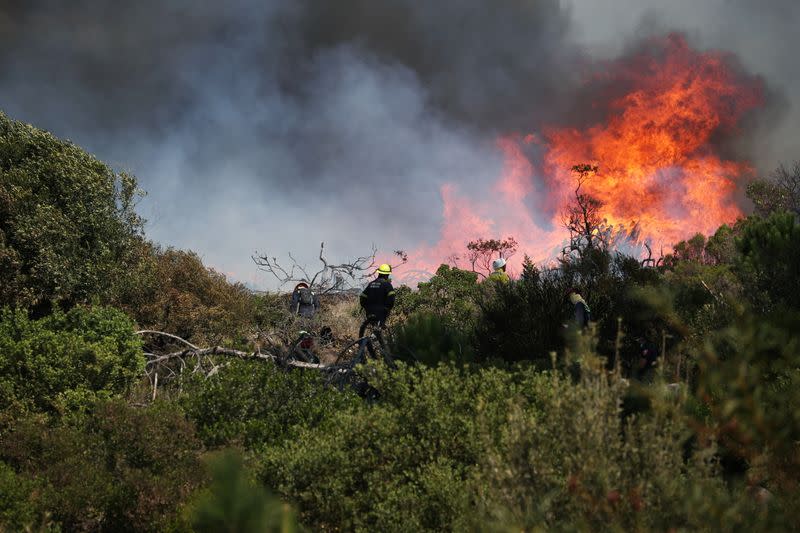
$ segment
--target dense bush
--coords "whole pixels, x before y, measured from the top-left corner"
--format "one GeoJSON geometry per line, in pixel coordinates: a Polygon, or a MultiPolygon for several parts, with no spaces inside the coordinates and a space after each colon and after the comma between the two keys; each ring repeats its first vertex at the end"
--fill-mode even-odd
{"type": "Polygon", "coordinates": [[[149,248],[137,274],[131,278],[137,282],[122,297],[121,305],[136,321],[143,328],[169,332],[201,346],[225,345],[230,346],[241,346],[252,340],[259,325],[259,320],[266,322],[272,319],[278,302],[271,302],[265,297],[256,296],[241,283],[230,283],[224,275],[205,266],[195,253],[172,249],[149,248]]]}
{"type": "Polygon", "coordinates": [[[476,335],[477,352],[484,358],[493,358],[510,361],[532,360],[543,366],[551,366],[550,352],[561,349],[564,341],[564,324],[569,321],[570,310],[566,295],[570,282],[549,271],[530,270],[518,283],[494,286],[492,291],[486,291],[479,304],[482,312],[476,335]]]}
{"type": "Polygon", "coordinates": [[[140,340],[133,333],[133,324],[123,313],[112,308],[87,308],[77,307],[66,313],[58,312],[38,320],[30,320],[23,311],[0,311],[0,411],[11,409],[53,413],[67,409],[80,409],[88,407],[94,399],[121,395],[141,373],[144,363],[140,340]]]}
{"type": "Polygon", "coordinates": [[[758,317],[746,314],[737,319],[735,323],[709,337],[700,358],[699,389],[698,394],[711,409],[712,417],[706,421],[706,428],[720,443],[729,455],[746,465],[748,482],[753,485],[763,485],[785,492],[797,491],[800,478],[800,365],[800,313],[782,313],[773,317],[758,317]]]}
{"type": "Polygon", "coordinates": [[[580,288],[590,308],[598,335],[598,349],[610,362],[618,352],[627,361],[634,357],[636,350],[634,338],[638,336],[655,336],[663,326],[656,316],[636,295],[634,290],[661,283],[656,269],[643,268],[637,259],[597,249],[582,257],[564,258],[559,269],[541,270],[528,262],[521,278],[518,282],[484,291],[479,302],[481,313],[476,330],[477,351],[483,358],[510,361],[532,360],[540,367],[549,367],[551,363],[551,352],[563,352],[567,328],[572,322],[572,306],[567,298],[567,291],[573,287],[580,288]],[[620,327],[626,334],[621,345],[617,343],[620,327]]]}
{"type": "Polygon", "coordinates": [[[142,224],[134,209],[138,193],[135,179],[129,175],[117,173],[76,146],[26,124],[11,120],[0,112],[0,279],[0,307],[7,305],[25,307],[33,306],[40,312],[47,312],[54,300],[69,305],[98,298],[105,302],[111,301],[129,270],[137,261],[142,224]]]}
{"type": "Polygon", "coordinates": [[[397,328],[393,331],[391,351],[394,358],[411,363],[419,362],[430,365],[435,365],[441,362],[470,363],[475,361],[475,355],[469,338],[460,331],[446,327],[443,320],[436,314],[422,311],[413,314],[397,328]]]}
{"type": "Polygon", "coordinates": [[[317,529],[338,528],[363,531],[482,530],[557,529],[561,530],[711,528],[763,527],[771,519],[791,520],[782,514],[792,508],[782,500],[760,505],[741,485],[728,488],[714,468],[714,448],[687,449],[691,431],[683,412],[683,399],[658,388],[651,392],[651,411],[623,419],[619,408],[627,392],[626,382],[604,371],[598,359],[584,353],[584,371],[578,384],[552,373],[487,368],[471,371],[450,366],[433,368],[401,366],[394,374],[379,368],[374,384],[382,393],[377,403],[334,414],[317,427],[303,429],[295,438],[263,452],[262,478],[297,505],[307,525],[317,529]]]}
{"type": "Polygon", "coordinates": [[[503,409],[517,387],[511,375],[488,370],[482,375],[465,373],[452,366],[443,366],[433,369],[400,365],[400,369],[390,374],[383,368],[376,384],[382,394],[379,403],[333,413],[317,426],[304,429],[282,446],[266,450],[263,455],[263,478],[268,486],[275,486],[287,498],[298,504],[305,522],[314,529],[337,527],[344,530],[379,531],[442,529],[461,524],[470,506],[466,485],[472,466],[478,462],[481,446],[476,434],[477,412],[494,413],[503,409]]]}
{"type": "Polygon", "coordinates": [[[740,255],[736,261],[741,275],[750,290],[749,295],[752,302],[762,311],[772,311],[776,306],[798,308],[797,297],[800,291],[800,224],[798,220],[792,213],[773,213],[768,219],[752,219],[743,227],[740,237],[735,241],[740,255]]]}
{"type": "Polygon", "coordinates": [[[395,314],[403,318],[407,317],[416,312],[425,312],[438,316],[449,329],[457,330],[463,333],[471,333],[478,317],[478,310],[475,300],[479,292],[478,275],[474,272],[463,270],[443,264],[429,281],[419,283],[417,292],[405,287],[398,289],[395,314]]]}
{"type": "Polygon", "coordinates": [[[36,488],[35,482],[17,474],[12,468],[0,461],[0,531],[21,531],[37,522],[39,518],[33,494],[36,488]]]}
{"type": "Polygon", "coordinates": [[[157,403],[145,409],[134,408],[119,400],[99,403],[91,416],[78,418],[53,426],[42,419],[34,417],[19,420],[13,429],[0,437],[0,458],[15,469],[23,484],[37,482],[38,488],[31,496],[35,501],[36,515],[49,514],[68,531],[162,531],[177,518],[180,504],[202,483],[204,474],[198,459],[200,444],[191,426],[173,404],[157,403]]]}
{"type": "Polygon", "coordinates": [[[357,401],[356,396],[326,387],[322,378],[318,373],[294,369],[284,369],[271,363],[262,364],[242,361],[235,361],[210,378],[198,377],[187,382],[179,399],[189,420],[195,424],[199,436],[207,446],[216,447],[236,443],[249,448],[283,443],[298,427],[315,426],[335,412],[346,409],[357,401]]]}

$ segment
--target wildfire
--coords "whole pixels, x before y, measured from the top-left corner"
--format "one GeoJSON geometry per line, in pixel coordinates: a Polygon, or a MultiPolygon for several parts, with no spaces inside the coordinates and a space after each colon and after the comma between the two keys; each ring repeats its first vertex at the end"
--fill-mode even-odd
{"type": "MultiPolygon", "coordinates": [[[[600,171],[585,182],[581,190],[603,201],[602,216],[615,227],[638,227],[641,238],[666,247],[697,232],[710,233],[723,223],[731,222],[742,214],[734,196],[739,184],[753,175],[748,162],[722,159],[715,144],[720,137],[736,135],[745,114],[762,104],[762,87],[760,79],[740,73],[731,57],[721,52],[699,52],[690,48],[681,36],[674,35],[652,41],[638,54],[603,65],[603,74],[594,76],[587,85],[587,90],[597,83],[616,88],[618,95],[602,100],[601,95],[615,91],[597,91],[591,105],[605,119],[581,128],[550,125],[537,134],[507,136],[497,141],[506,158],[503,174],[480,202],[460,195],[456,186],[448,183],[440,188],[444,205],[444,220],[439,242],[435,246],[418,248],[409,255],[414,268],[434,270],[439,263],[463,252],[466,242],[478,238],[514,236],[520,243],[520,249],[540,261],[556,256],[566,237],[561,218],[564,208],[574,195],[576,180],[570,169],[578,163],[598,164],[600,171]]],[[[511,264],[518,267],[522,257],[514,257],[511,264]]]]}

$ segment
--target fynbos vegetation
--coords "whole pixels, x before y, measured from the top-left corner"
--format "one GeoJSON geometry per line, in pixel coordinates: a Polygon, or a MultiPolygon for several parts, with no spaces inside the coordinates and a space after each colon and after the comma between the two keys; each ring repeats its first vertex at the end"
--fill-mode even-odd
{"type": "MultiPolygon", "coordinates": [[[[0,114],[0,531],[201,531],[654,530],[785,530],[800,522],[800,225],[791,169],[750,186],[757,214],[678,244],[658,262],[622,255],[604,238],[589,195],[576,190],[576,206],[566,216],[570,246],[549,268],[526,259],[520,278],[506,284],[482,279],[494,252],[511,255],[520,247],[514,238],[486,236],[465,249],[466,269],[444,265],[418,288],[398,287],[386,349],[395,355],[391,364],[373,360],[356,369],[359,387],[333,386],[328,370],[338,348],[354,340],[359,322],[357,296],[337,290],[322,295],[319,315],[308,319],[293,314],[286,294],[256,294],[209,269],[191,252],[161,248],[147,241],[133,207],[138,192],[134,178],[114,171],[73,145],[0,114]],[[575,325],[567,294],[579,291],[593,319],[583,331],[575,325]],[[298,363],[297,350],[313,351],[321,363],[298,363]]],[[[335,273],[325,278],[326,288],[339,287],[335,273]]]]}

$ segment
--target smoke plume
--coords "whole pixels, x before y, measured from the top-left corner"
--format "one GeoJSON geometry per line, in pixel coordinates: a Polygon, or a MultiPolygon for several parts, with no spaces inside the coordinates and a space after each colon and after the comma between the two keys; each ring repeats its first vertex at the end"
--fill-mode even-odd
{"type": "MultiPolygon", "coordinates": [[[[340,258],[362,253],[374,243],[384,250],[432,245],[441,237],[443,184],[457,184],[459,194],[479,199],[503,172],[506,162],[497,137],[535,132],[550,124],[575,127],[595,121],[597,111],[586,96],[586,82],[603,62],[629,52],[650,35],[683,30],[692,46],[727,49],[739,56],[742,69],[769,80],[769,121],[752,119],[751,134],[724,143],[763,170],[794,157],[800,72],[788,46],[800,15],[795,1],[774,1],[757,8],[742,0],[713,0],[697,7],[695,2],[560,2],[556,0],[443,0],[429,3],[410,0],[320,2],[311,0],[237,0],[221,4],[182,0],[133,2],[30,0],[0,2],[0,107],[10,115],[72,139],[115,167],[132,171],[149,194],[140,206],[153,240],[197,250],[209,264],[241,280],[268,287],[269,280],[257,277],[249,256],[255,250],[281,256],[290,251],[312,264],[319,241],[340,258]]],[[[535,211],[543,190],[535,190],[527,207],[535,211]]]]}

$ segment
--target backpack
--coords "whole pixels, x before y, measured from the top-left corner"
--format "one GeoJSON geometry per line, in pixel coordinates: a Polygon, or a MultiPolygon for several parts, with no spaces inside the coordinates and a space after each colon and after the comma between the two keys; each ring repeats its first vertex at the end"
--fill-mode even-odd
{"type": "Polygon", "coordinates": [[[312,291],[308,288],[301,288],[299,294],[299,301],[301,305],[306,306],[314,305],[314,295],[312,291]]]}

